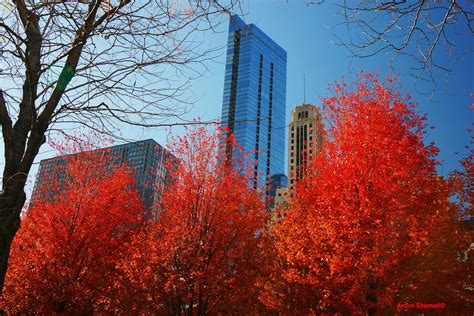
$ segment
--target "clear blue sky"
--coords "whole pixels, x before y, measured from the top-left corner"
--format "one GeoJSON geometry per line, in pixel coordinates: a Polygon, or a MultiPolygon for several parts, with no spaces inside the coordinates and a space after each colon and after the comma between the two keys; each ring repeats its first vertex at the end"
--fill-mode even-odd
{"type": "MultiPolygon", "coordinates": [[[[339,22],[333,5],[329,4],[321,6],[306,6],[304,0],[260,0],[256,1],[244,0],[242,7],[244,22],[255,24],[288,52],[287,79],[287,121],[289,123],[291,108],[303,102],[303,73],[306,78],[306,101],[319,105],[322,97],[328,94],[327,84],[344,77],[350,82],[360,70],[369,71],[379,71],[382,77],[388,74],[389,68],[388,56],[382,55],[368,59],[351,59],[345,48],[331,44],[335,39],[334,34],[340,31],[333,27],[339,22]]],[[[470,140],[467,130],[472,125],[474,112],[470,109],[472,102],[470,94],[474,92],[474,70],[473,55],[471,51],[454,66],[445,88],[441,79],[437,80],[441,85],[430,98],[418,90],[430,92],[432,86],[416,83],[412,77],[400,76],[403,93],[410,93],[418,104],[420,112],[428,114],[429,123],[436,128],[427,135],[427,142],[434,141],[441,151],[439,158],[444,164],[439,170],[444,174],[458,167],[459,158],[466,155],[468,151],[465,147],[469,145],[470,140]]],[[[188,119],[199,117],[203,120],[210,120],[219,118],[221,114],[225,61],[228,21],[216,28],[218,32],[205,34],[205,45],[221,46],[222,55],[207,64],[208,69],[204,74],[191,88],[198,101],[188,115],[188,119]]],[[[174,127],[170,133],[169,129],[161,128],[151,129],[123,128],[129,138],[138,139],[152,138],[164,145],[171,134],[181,134],[183,129],[174,127]]],[[[472,44],[472,36],[465,32],[454,39],[460,49],[468,49],[472,44]]],[[[45,152],[36,161],[55,155],[44,147],[45,152]]],[[[400,71],[409,66],[408,62],[403,62],[398,65],[400,71]]],[[[32,175],[37,171],[34,167],[32,175]]]]}

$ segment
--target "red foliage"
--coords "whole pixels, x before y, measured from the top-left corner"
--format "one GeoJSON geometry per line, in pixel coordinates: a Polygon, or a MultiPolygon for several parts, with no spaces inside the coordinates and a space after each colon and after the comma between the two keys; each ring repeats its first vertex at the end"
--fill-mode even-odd
{"type": "Polygon", "coordinates": [[[156,223],[150,223],[141,233],[134,238],[122,262],[123,276],[119,291],[128,291],[133,299],[120,302],[123,309],[128,308],[134,312],[153,311],[164,314],[242,313],[256,310],[258,302],[254,284],[258,272],[260,231],[264,228],[266,217],[261,193],[254,191],[250,183],[251,175],[242,168],[235,168],[225,155],[225,147],[221,143],[222,138],[220,134],[212,135],[204,128],[199,128],[178,139],[173,146],[173,152],[179,161],[171,176],[174,180],[165,191],[156,223]]]}
{"type": "MultiPolygon", "coordinates": [[[[417,115],[410,101],[371,75],[362,75],[352,91],[345,83],[334,85],[334,97],[325,100],[324,111],[328,125],[321,152],[309,162],[306,175],[290,193],[284,217],[276,217],[267,232],[268,213],[264,205],[263,192],[253,190],[253,165],[247,152],[233,162],[225,154],[236,146],[232,138],[224,142],[221,132],[212,134],[204,128],[193,130],[172,144],[174,158],[167,167],[167,180],[162,199],[156,206],[156,219],[139,226],[139,215],[143,210],[131,176],[125,167],[114,167],[103,152],[93,151],[67,156],[63,169],[34,201],[32,207],[25,215],[13,245],[10,269],[8,273],[0,308],[11,314],[26,313],[52,314],[56,313],[83,314],[112,312],[130,314],[292,314],[396,314],[398,304],[435,303],[445,304],[444,308],[429,312],[452,313],[468,312],[474,301],[469,285],[471,276],[473,231],[460,223],[458,214],[472,214],[472,155],[462,161],[464,170],[453,174],[448,182],[435,171],[437,148],[423,145],[426,118],[417,115]],[[449,200],[452,193],[457,193],[458,203],[449,200]]],[[[62,152],[72,149],[59,145],[62,152]]],[[[91,149],[80,146],[73,150],[91,149]]],[[[388,85],[396,85],[391,78],[388,85]]]]}
{"type": "Polygon", "coordinates": [[[33,312],[41,314],[66,313],[84,314],[109,309],[108,288],[116,281],[116,262],[120,260],[119,253],[120,248],[127,239],[130,228],[136,224],[142,211],[138,193],[133,188],[133,179],[125,167],[117,168],[110,165],[104,151],[91,151],[75,155],[66,156],[64,168],[53,181],[43,183],[44,191],[36,196],[42,196],[45,200],[35,200],[32,207],[24,215],[20,229],[14,241],[9,269],[4,290],[3,302],[5,311],[12,314],[33,312]]]}
{"type": "Polygon", "coordinates": [[[334,85],[334,96],[325,100],[324,111],[329,127],[324,151],[315,157],[309,169],[314,171],[297,184],[285,218],[273,227],[271,237],[275,239],[276,260],[272,278],[263,285],[265,291],[260,297],[267,305],[284,313],[332,313],[336,312],[360,314],[380,312],[394,312],[398,303],[424,302],[429,303],[445,303],[451,312],[466,306],[465,297],[459,294],[462,281],[456,284],[457,290],[448,286],[448,278],[462,279],[466,270],[455,268],[466,264],[458,260],[459,251],[467,249],[466,235],[456,217],[457,208],[449,202],[449,187],[444,179],[436,174],[436,147],[423,145],[425,118],[417,115],[408,100],[370,74],[362,74],[353,91],[343,83],[334,85]],[[420,294],[427,288],[432,296],[420,294]]]}

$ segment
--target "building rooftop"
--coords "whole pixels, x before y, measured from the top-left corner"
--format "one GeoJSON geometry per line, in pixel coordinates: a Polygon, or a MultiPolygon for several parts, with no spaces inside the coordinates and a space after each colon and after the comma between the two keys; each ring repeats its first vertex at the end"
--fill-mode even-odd
{"type": "Polygon", "coordinates": [[[255,24],[251,23],[252,24],[247,24],[237,15],[232,15],[230,19],[229,28],[229,32],[233,32],[238,31],[245,32],[245,35],[255,34],[257,38],[263,42],[267,46],[271,49],[278,55],[285,60],[287,59],[287,52],[279,45],[259,28],[255,24]]]}

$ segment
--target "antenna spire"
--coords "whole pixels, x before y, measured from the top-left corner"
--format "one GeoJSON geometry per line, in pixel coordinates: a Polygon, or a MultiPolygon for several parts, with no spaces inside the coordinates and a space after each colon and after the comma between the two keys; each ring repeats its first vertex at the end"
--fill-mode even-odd
{"type": "Polygon", "coordinates": [[[307,103],[306,102],[306,89],[305,78],[305,74],[303,74],[303,91],[304,89],[303,93],[304,91],[303,100],[303,104],[307,103]]]}

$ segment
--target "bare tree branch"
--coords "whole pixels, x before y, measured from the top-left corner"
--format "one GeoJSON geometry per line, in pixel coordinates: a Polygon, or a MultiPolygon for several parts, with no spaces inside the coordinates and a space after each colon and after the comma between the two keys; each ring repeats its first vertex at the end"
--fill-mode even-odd
{"type": "MultiPolygon", "coordinates": [[[[409,74],[415,77],[422,82],[431,82],[434,90],[436,83],[436,74],[446,75],[450,73],[457,58],[463,56],[466,52],[459,43],[459,33],[473,35],[474,3],[470,1],[450,0],[420,0],[408,1],[404,0],[382,1],[349,1],[345,0],[341,5],[335,5],[339,8],[338,13],[345,21],[339,25],[344,27],[345,32],[336,32],[336,45],[340,45],[348,49],[352,56],[358,58],[367,58],[382,54],[387,54],[392,66],[401,59],[408,60],[414,65],[407,69],[409,74]]],[[[322,4],[312,1],[308,1],[308,4],[322,4]]],[[[403,71],[403,67],[398,69],[403,71]]]]}

